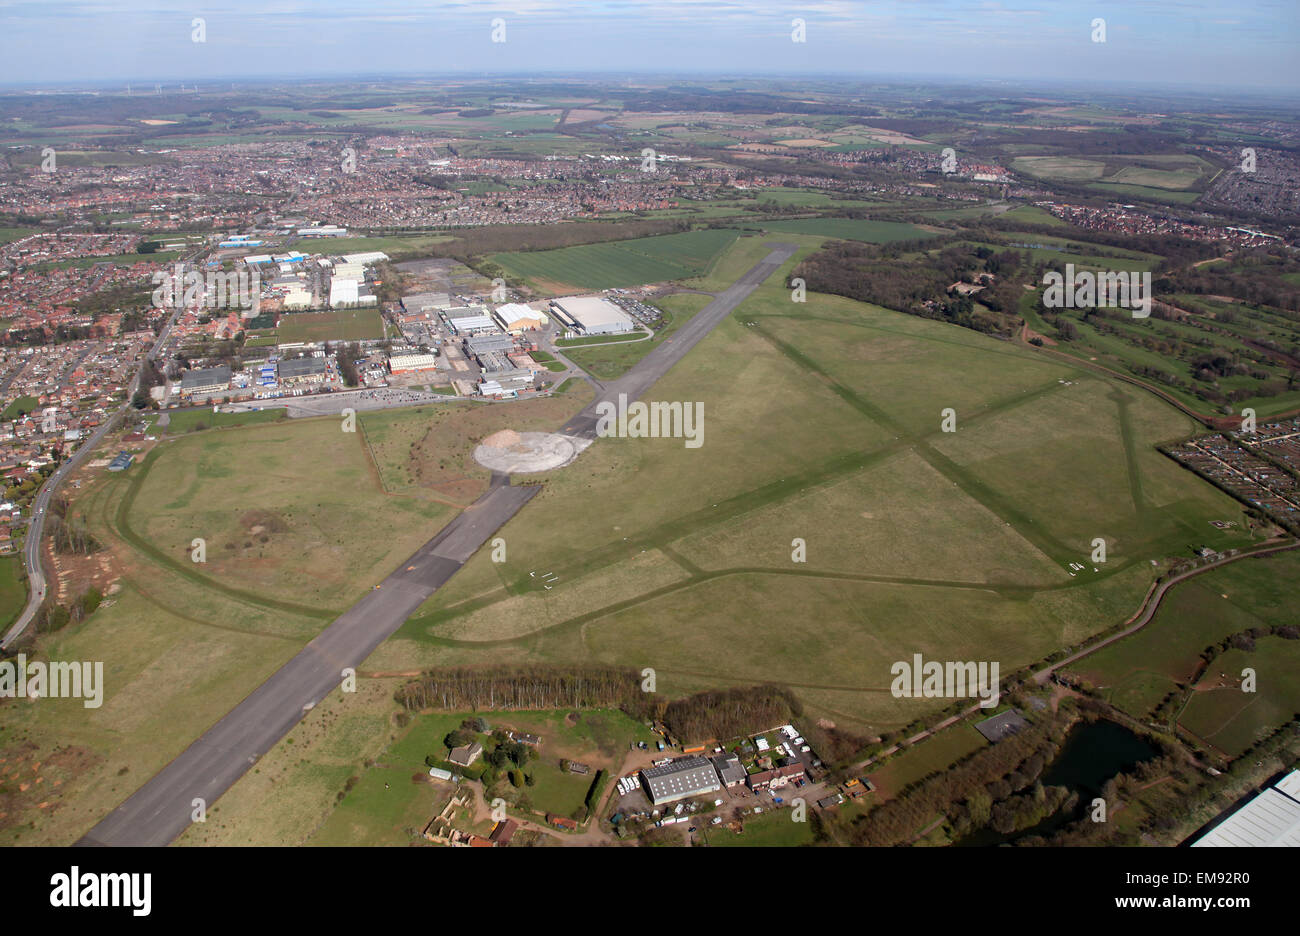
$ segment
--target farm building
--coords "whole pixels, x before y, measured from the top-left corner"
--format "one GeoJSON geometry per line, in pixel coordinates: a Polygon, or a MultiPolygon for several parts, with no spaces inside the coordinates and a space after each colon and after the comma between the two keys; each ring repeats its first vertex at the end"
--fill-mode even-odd
{"type": "Polygon", "coordinates": [[[109,463],[108,470],[116,472],[125,470],[130,467],[134,460],[134,454],[127,451],[122,451],[109,463]]]}
{"type": "Polygon", "coordinates": [[[643,770],[642,775],[644,785],[652,804],[659,805],[693,796],[720,790],[719,776],[711,763],[701,755],[680,758],[664,765],[643,770]]]}
{"type": "Polygon", "coordinates": [[[633,321],[614,304],[600,297],[572,297],[552,300],[552,308],[557,308],[566,316],[575,322],[586,335],[620,334],[631,332],[634,328],[633,321]]]}

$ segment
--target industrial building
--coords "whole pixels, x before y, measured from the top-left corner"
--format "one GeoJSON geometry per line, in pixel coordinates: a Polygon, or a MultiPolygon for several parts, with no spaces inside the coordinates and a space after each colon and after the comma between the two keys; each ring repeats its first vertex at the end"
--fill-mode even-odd
{"type": "Polygon", "coordinates": [[[440,311],[452,308],[452,302],[448,293],[426,292],[403,296],[401,302],[405,312],[413,314],[427,314],[434,311],[440,311]]]}
{"type": "Polygon", "coordinates": [[[388,259],[388,255],[380,251],[371,251],[342,255],[343,261],[347,264],[353,264],[363,266],[371,265],[388,259]]]}
{"type": "Polygon", "coordinates": [[[309,291],[297,286],[289,287],[283,301],[283,308],[301,310],[309,308],[312,303],[312,293],[309,291]]]}
{"type": "Polygon", "coordinates": [[[181,391],[182,395],[211,392],[228,389],[231,381],[231,368],[225,364],[216,367],[192,370],[184,374],[181,381],[181,391]]]}
{"type": "Polygon", "coordinates": [[[418,353],[398,353],[390,355],[389,364],[391,373],[395,375],[433,369],[437,367],[437,355],[418,353]]]}
{"type": "Polygon", "coordinates": [[[320,376],[326,373],[326,362],[324,357],[311,356],[284,360],[280,361],[277,366],[277,371],[280,382],[320,376]]]}
{"type": "Polygon", "coordinates": [[[336,276],[330,280],[330,288],[329,305],[334,308],[356,307],[359,301],[359,282],[354,279],[349,279],[336,276]]]}
{"type": "Polygon", "coordinates": [[[1293,770],[1272,786],[1267,788],[1207,833],[1192,843],[1192,847],[1300,847],[1300,770],[1293,770]]]}
{"type": "Polygon", "coordinates": [[[494,315],[503,330],[512,334],[519,334],[526,330],[542,328],[547,322],[546,314],[534,310],[525,304],[517,303],[508,303],[495,308],[494,315]]]}
{"type": "Polygon", "coordinates": [[[459,307],[446,310],[445,315],[448,324],[458,336],[468,336],[499,333],[499,329],[495,321],[484,307],[459,307]]]}
{"type": "Polygon", "coordinates": [[[526,372],[522,375],[516,376],[509,376],[503,373],[495,377],[482,379],[478,386],[478,392],[485,397],[495,397],[514,398],[522,391],[532,389],[533,385],[533,378],[531,373],[526,372]]]}
{"type": "Polygon", "coordinates": [[[656,806],[682,799],[720,790],[720,783],[718,773],[707,759],[701,756],[690,756],[677,759],[668,764],[643,770],[641,774],[644,786],[651,803],[656,806]]]}
{"type": "Polygon", "coordinates": [[[573,321],[579,330],[588,335],[622,334],[633,331],[635,326],[631,318],[611,302],[600,297],[571,297],[552,300],[552,312],[559,310],[562,324],[565,318],[573,321]]]}
{"type": "Polygon", "coordinates": [[[507,353],[513,350],[515,345],[514,339],[507,335],[491,334],[467,338],[465,345],[466,353],[476,357],[487,352],[503,352],[507,353]]]}

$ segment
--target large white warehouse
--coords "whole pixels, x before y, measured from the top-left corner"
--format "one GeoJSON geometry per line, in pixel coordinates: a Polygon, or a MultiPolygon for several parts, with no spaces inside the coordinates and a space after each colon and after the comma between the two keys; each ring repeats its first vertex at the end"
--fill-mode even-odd
{"type": "Polygon", "coordinates": [[[583,332],[589,335],[620,334],[633,331],[634,324],[631,318],[611,302],[600,297],[591,296],[587,297],[571,297],[552,300],[552,305],[569,318],[576,322],[583,332]]]}

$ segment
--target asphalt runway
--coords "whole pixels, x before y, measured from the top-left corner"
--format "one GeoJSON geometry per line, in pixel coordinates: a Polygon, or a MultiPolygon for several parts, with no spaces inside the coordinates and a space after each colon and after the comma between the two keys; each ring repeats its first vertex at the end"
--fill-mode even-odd
{"type": "Polygon", "coordinates": [[[601,402],[617,402],[619,394],[626,394],[629,402],[639,399],[701,340],[709,333],[761,284],[796,252],[798,245],[775,242],[767,245],[772,249],[769,255],[745,273],[667,340],[649,353],[622,377],[604,384],[604,388],[593,401],[571,420],[562,430],[565,434],[596,439],[597,408],[601,402]]]}
{"type": "MultiPolygon", "coordinates": [[[[341,684],[345,667],[358,667],[384,640],[391,636],[424,601],[451,578],[484,543],[542,489],[536,486],[512,487],[506,475],[494,475],[489,491],[461,513],[383,582],[331,624],[309,644],[76,843],[85,846],[155,846],[169,844],[191,825],[195,799],[202,799],[209,811],[222,794],[298,723],[312,707],[341,684]]],[[[608,384],[599,399],[616,399],[621,392],[636,400],[797,250],[794,244],[774,243],[772,252],[621,378],[608,384]]],[[[564,432],[595,438],[594,402],[566,426],[564,432]]]]}
{"type": "Polygon", "coordinates": [[[345,667],[357,667],[415,611],[436,589],[447,582],[482,544],[541,489],[535,486],[511,487],[497,481],[490,491],[465,510],[370,593],[335,621],[271,677],[81,839],[78,845],[167,845],[191,825],[194,798],[202,798],[208,809],[318,702],[341,684],[345,667]]]}

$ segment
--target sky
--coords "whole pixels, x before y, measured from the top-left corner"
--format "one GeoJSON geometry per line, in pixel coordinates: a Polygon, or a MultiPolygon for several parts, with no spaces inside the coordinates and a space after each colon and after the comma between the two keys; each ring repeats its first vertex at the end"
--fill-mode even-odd
{"type": "Polygon", "coordinates": [[[557,73],[918,76],[1067,83],[1103,81],[1300,92],[1300,0],[879,0],[543,0],[220,0],[0,0],[0,85],[103,84],[178,80],[184,83],[266,77],[346,77],[359,74],[405,75],[557,73]],[[1099,38],[1097,20],[1104,20],[1104,43],[1099,38]]]}

